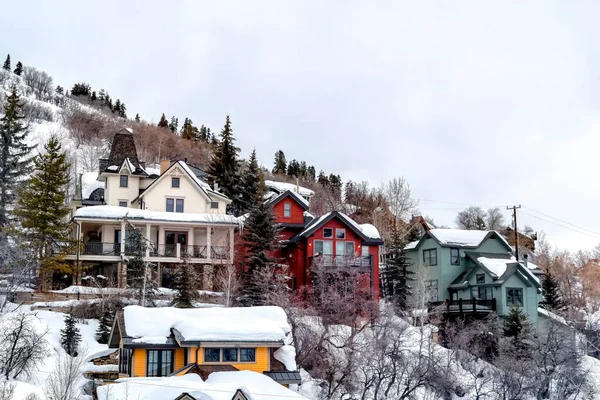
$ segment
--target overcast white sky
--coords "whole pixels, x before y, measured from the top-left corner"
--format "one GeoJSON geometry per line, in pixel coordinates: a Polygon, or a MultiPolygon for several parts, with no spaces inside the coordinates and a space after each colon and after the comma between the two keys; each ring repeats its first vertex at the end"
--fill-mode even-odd
{"type": "Polygon", "coordinates": [[[600,3],[580,1],[472,2],[380,1],[376,6],[366,1],[102,1],[13,1],[3,4],[0,19],[0,59],[9,52],[14,60],[48,71],[62,87],[82,80],[125,101],[130,115],[139,112],[142,118],[157,121],[163,112],[220,130],[226,114],[231,114],[235,133],[245,156],[256,146],[260,161],[271,168],[274,151],[283,148],[288,159],[302,159],[319,169],[340,174],[344,180],[367,180],[376,185],[400,174],[410,182],[416,198],[464,204],[421,201],[420,209],[441,224],[452,225],[455,214],[467,205],[524,205],[518,221],[545,232],[553,244],[565,249],[588,249],[600,242],[600,189],[597,176],[600,135],[600,52],[600,3]],[[588,229],[582,234],[549,221],[578,230],[572,224],[588,229]]]}

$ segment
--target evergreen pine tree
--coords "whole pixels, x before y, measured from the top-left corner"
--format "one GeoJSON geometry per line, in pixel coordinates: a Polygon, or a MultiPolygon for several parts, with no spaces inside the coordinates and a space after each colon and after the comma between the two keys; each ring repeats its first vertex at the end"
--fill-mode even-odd
{"type": "Polygon", "coordinates": [[[3,65],[3,69],[9,71],[11,71],[11,65],[10,54],[8,54],[6,59],[3,65]]]}
{"type": "MultiPolygon", "coordinates": [[[[171,120],[168,127],[169,127],[170,130],[175,133],[178,129],[178,118],[177,118],[174,116],[172,116],[171,120]]],[[[184,127],[187,121],[187,117],[184,123],[184,127]]]]}
{"type": "Polygon", "coordinates": [[[289,162],[287,169],[287,175],[291,177],[299,177],[300,167],[300,163],[296,160],[294,159],[289,162]]]}
{"type": "Polygon", "coordinates": [[[415,279],[410,277],[415,273],[409,269],[410,265],[404,251],[405,243],[397,227],[397,224],[393,224],[390,241],[388,242],[387,249],[385,267],[381,269],[382,293],[394,306],[397,310],[402,311],[408,308],[407,300],[412,295],[409,282],[415,279]]]}
{"type": "Polygon", "coordinates": [[[121,103],[120,99],[117,99],[114,105],[113,112],[117,112],[117,114],[118,114],[121,107],[121,103]]]}
{"type": "Polygon", "coordinates": [[[158,124],[159,127],[165,128],[169,128],[169,123],[167,119],[166,118],[165,114],[163,113],[158,124]]]}
{"type": "Polygon", "coordinates": [[[560,311],[565,309],[565,303],[561,296],[559,292],[558,282],[553,275],[548,269],[543,278],[542,282],[542,286],[543,300],[539,304],[539,306],[546,309],[556,311],[560,311]]]}
{"type": "Polygon", "coordinates": [[[512,338],[516,347],[524,347],[524,341],[528,338],[532,331],[532,327],[527,317],[523,312],[521,306],[517,305],[510,308],[509,314],[505,317],[504,324],[504,336],[512,338]]]}
{"type": "Polygon", "coordinates": [[[176,267],[176,272],[174,280],[174,287],[177,291],[173,305],[179,308],[193,308],[193,301],[198,298],[198,292],[195,283],[195,275],[192,267],[189,263],[185,262],[176,267]]]}
{"type": "Polygon", "coordinates": [[[203,142],[207,142],[207,128],[203,125],[202,124],[199,131],[198,140],[203,142]]]}
{"type": "Polygon", "coordinates": [[[21,76],[23,71],[23,64],[19,61],[18,63],[17,61],[16,67],[14,71],[15,74],[19,76],[21,76]]]}
{"type": "Polygon", "coordinates": [[[96,91],[92,91],[90,98],[91,101],[93,102],[97,101],[97,96],[96,91]]]}
{"type": "Polygon", "coordinates": [[[106,100],[106,94],[104,89],[101,89],[98,94],[98,100],[103,106],[106,100]]]}
{"type": "Polygon", "coordinates": [[[28,156],[34,147],[27,146],[25,142],[29,130],[22,123],[22,105],[20,102],[20,98],[15,88],[13,87],[9,96],[5,99],[4,108],[4,115],[0,120],[0,227],[4,227],[8,223],[9,217],[8,218],[9,210],[15,202],[15,189],[21,177],[29,175],[29,168],[32,160],[28,156]]]}
{"type": "Polygon", "coordinates": [[[108,344],[109,339],[111,330],[112,330],[113,320],[111,313],[107,310],[103,315],[100,321],[98,328],[96,332],[96,340],[100,343],[104,344],[108,344]]]}
{"type": "Polygon", "coordinates": [[[188,140],[194,140],[196,135],[195,134],[196,129],[193,125],[192,120],[188,118],[186,118],[181,130],[182,138],[188,140]]]}
{"type": "Polygon", "coordinates": [[[157,293],[156,281],[152,279],[151,272],[154,266],[144,260],[147,246],[146,240],[141,230],[137,228],[127,221],[127,228],[125,244],[127,254],[131,255],[127,261],[127,277],[129,286],[134,289],[139,299],[140,305],[152,304],[157,293]]]}
{"type": "Polygon", "coordinates": [[[286,174],[287,168],[287,164],[285,155],[283,151],[281,150],[280,150],[275,153],[274,169],[273,167],[272,173],[275,174],[279,174],[283,175],[286,174]]]}
{"type": "Polygon", "coordinates": [[[120,106],[118,107],[117,111],[120,117],[121,117],[126,119],[127,117],[126,111],[126,107],[125,103],[121,102],[120,106]]]}
{"type": "Polygon", "coordinates": [[[323,186],[328,186],[329,184],[329,180],[322,170],[319,173],[317,180],[318,183],[323,186]]]}
{"type": "MultiPolygon", "coordinates": [[[[219,144],[219,141],[217,136],[213,133],[210,137],[210,144],[214,145],[215,146],[219,144]]],[[[209,130],[209,135],[210,133],[210,128],[209,130]]]]}
{"type": "Polygon", "coordinates": [[[231,126],[230,116],[227,116],[225,124],[220,136],[221,140],[216,149],[210,162],[207,173],[207,177],[210,184],[218,183],[222,192],[233,201],[227,208],[235,215],[239,216],[243,207],[240,192],[241,181],[239,173],[239,163],[238,158],[239,148],[234,145],[235,140],[231,126]]]}
{"type": "Polygon", "coordinates": [[[58,85],[57,86],[55,90],[57,93],[63,95],[64,93],[64,88],[62,86],[58,85]]]}
{"type": "Polygon", "coordinates": [[[298,175],[303,178],[307,176],[308,167],[305,161],[301,161],[299,166],[298,175]]]}
{"type": "Polygon", "coordinates": [[[260,170],[256,156],[256,150],[254,149],[248,161],[248,163],[242,175],[242,189],[241,198],[242,206],[239,213],[242,215],[249,211],[260,199],[261,194],[259,193],[260,189],[260,170]]]}
{"type": "Polygon", "coordinates": [[[273,268],[276,261],[271,255],[278,245],[278,230],[271,206],[260,200],[251,210],[245,221],[245,226],[243,238],[246,250],[245,263],[247,270],[244,281],[243,295],[241,301],[246,306],[264,305],[264,297],[260,285],[258,285],[254,276],[257,271],[273,268]]]}
{"type": "Polygon", "coordinates": [[[136,120],[134,121],[139,123],[141,120],[139,114],[140,113],[136,113],[135,119],[136,120]]]}
{"type": "Polygon", "coordinates": [[[59,270],[65,273],[71,272],[69,264],[65,262],[61,255],[56,255],[55,244],[68,241],[70,224],[66,218],[70,211],[66,201],[66,194],[69,182],[69,174],[70,164],[66,159],[66,152],[62,151],[61,145],[57,138],[53,136],[44,147],[44,151],[34,158],[34,170],[30,178],[18,192],[17,204],[14,213],[30,240],[40,258],[41,274],[44,285],[48,285],[52,272],[59,270]]]}
{"type": "Polygon", "coordinates": [[[73,357],[77,356],[77,351],[81,338],[80,330],[76,325],[76,321],[73,315],[69,313],[65,317],[65,326],[60,332],[60,344],[67,354],[73,357]]]}
{"type": "Polygon", "coordinates": [[[316,172],[315,167],[311,165],[311,166],[308,167],[307,172],[307,178],[312,181],[314,181],[316,178],[316,172]]]}

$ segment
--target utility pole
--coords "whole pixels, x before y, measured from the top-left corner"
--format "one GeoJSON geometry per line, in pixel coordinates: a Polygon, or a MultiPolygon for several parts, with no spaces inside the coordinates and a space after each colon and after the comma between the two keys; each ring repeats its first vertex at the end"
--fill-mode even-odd
{"type": "Polygon", "coordinates": [[[507,210],[511,210],[513,211],[514,233],[514,240],[515,252],[517,263],[519,260],[519,246],[518,238],[517,217],[517,209],[521,209],[521,205],[516,206],[508,207],[507,206],[507,210]]]}

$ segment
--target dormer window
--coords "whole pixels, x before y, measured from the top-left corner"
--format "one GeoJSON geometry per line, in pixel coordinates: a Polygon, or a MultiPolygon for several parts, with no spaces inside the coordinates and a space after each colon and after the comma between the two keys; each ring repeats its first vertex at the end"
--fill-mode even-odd
{"type": "Polygon", "coordinates": [[[178,177],[172,177],[172,188],[179,188],[180,186],[180,178],[178,177]]]}
{"type": "Polygon", "coordinates": [[[331,228],[324,228],[323,231],[323,238],[332,238],[333,236],[333,229],[331,228]]]}
{"type": "Polygon", "coordinates": [[[285,202],[284,205],[284,218],[291,218],[291,203],[289,202],[285,202]]]}
{"type": "Polygon", "coordinates": [[[124,187],[124,188],[128,187],[128,176],[126,175],[120,175],[120,187],[124,187]]]}
{"type": "Polygon", "coordinates": [[[346,237],[346,230],[343,228],[336,228],[336,239],[345,239],[346,237]]]}

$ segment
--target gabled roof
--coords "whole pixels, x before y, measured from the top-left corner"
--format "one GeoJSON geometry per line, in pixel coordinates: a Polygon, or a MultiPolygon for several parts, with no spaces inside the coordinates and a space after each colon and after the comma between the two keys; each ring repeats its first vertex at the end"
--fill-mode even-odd
{"type": "Polygon", "coordinates": [[[138,201],[156,186],[157,182],[161,181],[171,170],[178,166],[183,170],[202,194],[210,201],[217,199],[223,200],[229,203],[232,201],[228,197],[221,193],[215,191],[205,182],[196,175],[185,161],[178,160],[172,163],[166,171],[165,171],[146,188],[143,193],[136,197],[132,202],[133,205],[138,201]]]}
{"type": "Polygon", "coordinates": [[[437,242],[441,247],[456,247],[468,249],[474,249],[480,246],[482,243],[491,238],[495,238],[501,241],[508,251],[513,249],[502,236],[495,231],[464,230],[456,229],[431,229],[427,231],[419,241],[410,243],[404,248],[407,250],[413,250],[419,247],[426,239],[430,238],[437,242]]]}
{"type": "Polygon", "coordinates": [[[270,180],[265,180],[264,183],[265,187],[278,193],[281,193],[287,190],[296,191],[302,196],[311,197],[316,193],[310,189],[290,183],[270,180]]]}
{"type": "Polygon", "coordinates": [[[275,196],[270,196],[265,202],[274,206],[274,205],[278,203],[284,199],[290,197],[296,201],[306,212],[309,208],[309,203],[301,195],[294,191],[287,190],[275,196]]]}
{"type": "MultiPolygon", "coordinates": [[[[306,238],[313,234],[318,229],[330,221],[336,218],[346,225],[349,228],[368,245],[380,245],[384,242],[379,238],[370,238],[356,222],[346,215],[337,211],[332,211],[318,218],[314,219],[308,224],[304,230],[292,238],[291,241],[297,242],[302,238],[306,238]]],[[[368,226],[369,232],[372,231],[371,226],[368,226]]]]}
{"type": "MultiPolygon", "coordinates": [[[[495,253],[485,253],[468,251],[464,253],[479,267],[488,273],[488,274],[494,281],[494,285],[502,285],[507,279],[516,274],[520,278],[529,286],[541,287],[539,279],[530,269],[525,267],[522,263],[518,262],[510,253],[501,254],[495,253]]],[[[469,269],[463,279],[465,281],[469,279],[477,268],[469,269]]]]}

